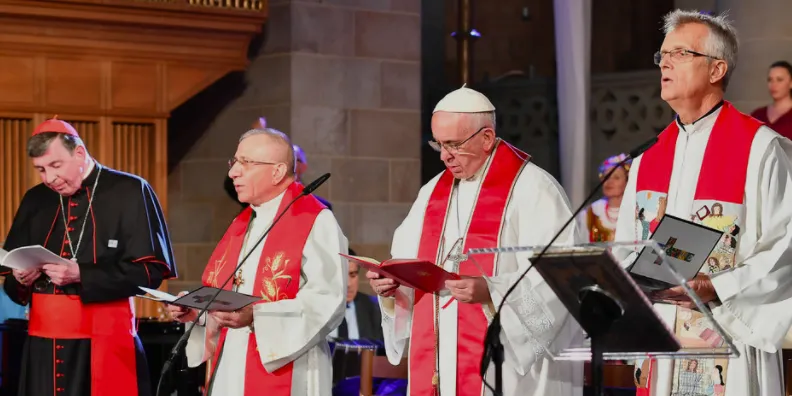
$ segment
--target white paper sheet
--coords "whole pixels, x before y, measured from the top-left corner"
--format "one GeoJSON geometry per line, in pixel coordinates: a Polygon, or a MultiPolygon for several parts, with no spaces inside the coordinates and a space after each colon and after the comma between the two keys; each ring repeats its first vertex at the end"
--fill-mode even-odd
{"type": "Polygon", "coordinates": [[[150,299],[155,301],[170,302],[175,301],[178,297],[168,293],[159,290],[147,288],[145,287],[139,286],[140,289],[146,292],[152,296],[137,295],[140,297],[150,299]]]}
{"type": "Polygon", "coordinates": [[[65,265],[71,263],[69,260],[63,258],[39,245],[16,248],[10,252],[0,249],[0,265],[17,270],[31,270],[40,269],[46,264],[60,264],[65,265]]]}

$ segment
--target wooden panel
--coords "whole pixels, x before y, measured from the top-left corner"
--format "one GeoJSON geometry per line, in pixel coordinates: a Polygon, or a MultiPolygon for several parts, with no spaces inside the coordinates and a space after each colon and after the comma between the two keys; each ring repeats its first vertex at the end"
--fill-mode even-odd
{"type": "MultiPolygon", "coordinates": [[[[160,182],[157,177],[157,170],[155,166],[156,134],[155,123],[135,123],[113,122],[112,127],[113,144],[112,152],[114,168],[119,170],[137,175],[147,180],[156,191],[166,189],[166,186],[159,186],[160,182]]],[[[153,301],[138,299],[136,303],[137,318],[153,318],[167,321],[162,305],[153,301]]],[[[164,281],[159,290],[168,290],[164,281]]]]}
{"type": "Polygon", "coordinates": [[[4,240],[10,228],[15,213],[28,186],[27,174],[30,168],[25,149],[27,138],[32,130],[32,119],[24,119],[0,118],[0,147],[2,151],[0,174],[0,190],[2,194],[0,198],[0,230],[2,230],[0,241],[4,240]]]}
{"type": "Polygon", "coordinates": [[[31,57],[20,57],[0,56],[0,101],[7,103],[17,103],[32,104],[35,100],[35,59],[31,57]]]}
{"type": "MultiPolygon", "coordinates": [[[[198,0],[160,0],[149,2],[134,0],[0,0],[0,98],[0,155],[0,200],[0,241],[4,238],[12,217],[26,189],[40,182],[27,159],[24,145],[34,125],[57,114],[75,126],[93,157],[107,166],[139,175],[150,182],[167,214],[167,119],[170,111],[230,71],[244,69],[248,62],[247,56],[249,40],[261,30],[267,15],[265,0],[255,0],[223,3],[198,0]]],[[[160,317],[159,304],[140,304],[138,317],[160,317]]]]}
{"type": "Polygon", "coordinates": [[[98,150],[101,145],[102,134],[99,127],[99,121],[72,120],[66,119],[78,132],[83,141],[84,142],[89,153],[101,163],[104,163],[108,159],[98,150]]]}
{"type": "Polygon", "coordinates": [[[112,108],[134,109],[147,110],[152,112],[157,110],[157,94],[158,90],[157,77],[157,65],[153,63],[138,63],[114,62],[112,66],[111,89],[110,87],[112,108]]]}
{"type": "Polygon", "coordinates": [[[62,108],[101,108],[101,94],[102,90],[101,79],[102,72],[100,63],[87,60],[63,59],[51,58],[47,60],[45,87],[47,105],[62,108]]]}
{"type": "Polygon", "coordinates": [[[113,123],[113,148],[114,168],[119,170],[137,175],[149,181],[153,178],[151,159],[155,137],[154,130],[154,124],[146,123],[137,124],[133,123],[113,123]]]}
{"type": "Polygon", "coordinates": [[[224,74],[221,70],[211,70],[183,65],[169,65],[167,69],[166,79],[167,93],[167,105],[168,109],[172,109],[198,93],[224,74]]]}

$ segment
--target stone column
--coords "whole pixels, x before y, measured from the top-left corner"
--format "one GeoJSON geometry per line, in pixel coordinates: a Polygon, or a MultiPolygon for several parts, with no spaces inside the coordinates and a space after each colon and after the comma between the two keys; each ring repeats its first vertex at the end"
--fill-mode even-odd
{"type": "Polygon", "coordinates": [[[786,60],[792,62],[792,26],[789,22],[789,15],[792,15],[792,2],[785,0],[761,0],[748,2],[739,0],[718,0],[718,12],[728,11],[729,16],[738,32],[740,46],[737,66],[726,93],[726,99],[732,101],[738,109],[748,113],[771,102],[766,83],[768,68],[776,60],[786,60]]]}
{"type": "Polygon", "coordinates": [[[222,110],[172,174],[170,221],[182,280],[191,286],[198,282],[211,250],[239,208],[222,189],[222,175],[228,170],[224,162],[233,155],[239,135],[248,129],[258,116],[266,117],[269,126],[283,131],[306,151],[310,171],[304,178],[307,183],[327,171],[333,175],[316,193],[330,201],[343,231],[358,254],[387,260],[394,230],[406,216],[420,186],[420,28],[420,0],[342,0],[306,1],[272,0],[263,48],[246,71],[245,92],[222,110]]]}

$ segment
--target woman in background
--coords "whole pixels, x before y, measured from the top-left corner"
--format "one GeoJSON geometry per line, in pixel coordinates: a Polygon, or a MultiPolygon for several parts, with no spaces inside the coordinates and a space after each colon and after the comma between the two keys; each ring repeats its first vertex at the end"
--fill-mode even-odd
{"type": "Polygon", "coordinates": [[[782,135],[788,138],[792,138],[792,65],[786,61],[777,61],[770,66],[767,79],[768,89],[773,103],[767,106],[759,108],[753,111],[751,115],[758,120],[763,122],[770,128],[782,135]]]}
{"type": "MultiPolygon", "coordinates": [[[[592,203],[578,218],[579,229],[587,236],[590,242],[604,242],[613,241],[615,233],[619,210],[626,186],[628,173],[631,161],[629,161],[614,171],[610,178],[603,184],[603,198],[592,203]]],[[[620,154],[606,159],[599,168],[599,175],[600,179],[604,178],[612,168],[626,158],[626,154],[620,154]]]]}

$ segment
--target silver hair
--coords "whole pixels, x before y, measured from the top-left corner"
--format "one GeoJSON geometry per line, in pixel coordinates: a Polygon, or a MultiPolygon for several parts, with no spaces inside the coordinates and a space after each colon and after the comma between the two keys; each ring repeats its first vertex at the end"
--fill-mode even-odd
{"type": "Polygon", "coordinates": [[[295,175],[296,163],[294,149],[290,139],[286,134],[273,128],[264,128],[260,129],[250,129],[239,137],[239,142],[240,142],[249,137],[257,135],[265,135],[275,141],[284,145],[287,153],[286,163],[291,165],[287,167],[287,176],[291,176],[295,175]]]}
{"type": "Polygon", "coordinates": [[[494,130],[496,126],[496,115],[494,111],[488,112],[462,113],[456,113],[466,117],[469,124],[469,127],[475,131],[483,127],[489,127],[494,130]]]}
{"type": "MultiPolygon", "coordinates": [[[[709,35],[704,44],[704,50],[706,54],[725,61],[727,65],[727,71],[722,80],[724,92],[728,85],[730,78],[737,66],[738,52],[738,39],[736,30],[728,19],[726,13],[716,16],[702,13],[695,11],[685,11],[677,9],[671,12],[664,17],[664,23],[663,30],[666,35],[678,27],[686,24],[697,23],[705,25],[709,31],[709,35]]],[[[713,61],[709,57],[708,62],[713,61]]]]}

